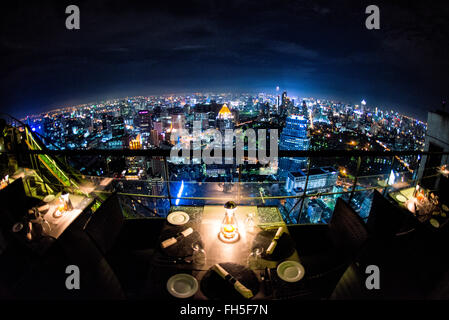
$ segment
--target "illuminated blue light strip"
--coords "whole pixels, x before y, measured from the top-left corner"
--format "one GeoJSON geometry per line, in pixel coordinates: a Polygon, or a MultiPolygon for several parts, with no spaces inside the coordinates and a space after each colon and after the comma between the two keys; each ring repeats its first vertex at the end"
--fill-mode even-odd
{"type": "Polygon", "coordinates": [[[183,191],[184,185],[184,181],[182,181],[180,189],[178,192],[177,197],[175,204],[176,205],[178,205],[180,201],[179,197],[181,197],[183,191]]]}

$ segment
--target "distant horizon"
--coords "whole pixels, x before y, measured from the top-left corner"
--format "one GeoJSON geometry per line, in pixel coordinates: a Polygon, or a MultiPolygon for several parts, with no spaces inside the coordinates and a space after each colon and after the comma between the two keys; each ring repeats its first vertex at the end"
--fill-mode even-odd
{"type": "MultiPolygon", "coordinates": [[[[79,107],[83,105],[91,105],[109,101],[112,100],[122,100],[127,98],[144,97],[171,96],[169,95],[180,96],[186,96],[200,93],[203,94],[247,94],[256,95],[262,93],[272,95],[276,95],[275,88],[270,90],[255,90],[251,91],[247,90],[233,91],[206,89],[191,91],[181,90],[177,91],[171,90],[167,90],[164,92],[155,93],[155,90],[151,93],[143,93],[131,95],[125,95],[109,96],[102,98],[97,98],[73,99],[73,102],[67,102],[52,106],[48,106],[46,110],[21,115],[11,114],[13,116],[21,120],[25,119],[28,117],[40,115],[46,113],[53,112],[59,109],[63,109],[75,107],[79,107]]],[[[356,99],[345,99],[308,94],[310,95],[302,95],[294,93],[292,95],[293,90],[284,89],[280,88],[279,93],[280,94],[286,90],[289,97],[308,98],[330,101],[338,103],[353,105],[357,105],[361,102],[362,98],[358,102],[350,101],[356,99]]],[[[384,111],[392,111],[403,116],[407,116],[425,123],[427,122],[427,112],[425,118],[421,117],[415,113],[416,114],[407,114],[398,108],[382,105],[371,104],[368,99],[367,104],[367,108],[374,108],[376,107],[384,111]]],[[[438,108],[433,108],[435,109],[427,111],[429,112],[438,110],[438,108]]]]}

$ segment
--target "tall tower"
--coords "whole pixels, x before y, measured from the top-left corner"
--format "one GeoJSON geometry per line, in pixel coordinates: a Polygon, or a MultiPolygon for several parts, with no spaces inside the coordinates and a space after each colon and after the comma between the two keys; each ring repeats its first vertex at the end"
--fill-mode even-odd
{"type": "Polygon", "coordinates": [[[278,115],[280,112],[280,103],[281,105],[280,100],[279,89],[280,89],[278,85],[276,88],[276,108],[278,115]]]}
{"type": "Polygon", "coordinates": [[[287,93],[285,90],[282,94],[282,105],[285,106],[286,106],[287,102],[287,93]]]}
{"type": "Polygon", "coordinates": [[[361,102],[361,113],[364,114],[365,110],[366,102],[367,101],[363,100],[361,102]]]}
{"type": "Polygon", "coordinates": [[[216,127],[223,133],[224,133],[226,129],[234,129],[234,116],[225,103],[220,110],[217,116],[216,121],[216,127]]]}
{"type": "Polygon", "coordinates": [[[302,105],[302,114],[307,120],[308,116],[308,110],[307,105],[305,100],[303,100],[302,105]]]}
{"type": "MultiPolygon", "coordinates": [[[[286,118],[285,126],[280,136],[280,150],[308,150],[310,143],[310,139],[308,138],[307,125],[307,118],[301,115],[291,115],[286,118]]],[[[279,166],[280,170],[280,174],[282,177],[286,177],[289,171],[297,171],[306,167],[307,158],[281,158],[279,166]]]]}

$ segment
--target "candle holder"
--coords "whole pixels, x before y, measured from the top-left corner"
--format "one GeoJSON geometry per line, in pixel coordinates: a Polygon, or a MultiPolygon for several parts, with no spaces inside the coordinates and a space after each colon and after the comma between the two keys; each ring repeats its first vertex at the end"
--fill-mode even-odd
{"type": "Polygon", "coordinates": [[[232,243],[238,241],[240,237],[238,230],[238,226],[237,221],[235,215],[236,205],[233,201],[229,201],[224,205],[225,211],[225,215],[222,222],[219,234],[218,235],[220,240],[227,243],[232,243]]]}
{"type": "Polygon", "coordinates": [[[438,172],[444,176],[444,177],[448,178],[449,176],[449,170],[448,165],[444,165],[440,167],[438,171],[440,171],[438,172]]]}
{"type": "Polygon", "coordinates": [[[64,209],[65,211],[72,210],[73,208],[73,206],[69,197],[69,193],[65,193],[67,194],[62,194],[61,197],[63,199],[64,209]]]}

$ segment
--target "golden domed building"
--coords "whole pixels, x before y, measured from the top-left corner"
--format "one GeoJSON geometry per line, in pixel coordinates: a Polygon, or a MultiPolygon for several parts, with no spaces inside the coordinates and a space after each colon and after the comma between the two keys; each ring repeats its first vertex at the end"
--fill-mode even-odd
{"type": "Polygon", "coordinates": [[[233,118],[233,116],[230,110],[225,103],[220,110],[218,114],[217,119],[229,119],[233,118]]]}
{"type": "Polygon", "coordinates": [[[216,120],[216,126],[220,131],[224,132],[224,130],[229,129],[234,129],[234,116],[226,104],[224,104],[218,113],[216,120]]]}

